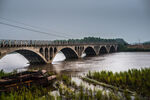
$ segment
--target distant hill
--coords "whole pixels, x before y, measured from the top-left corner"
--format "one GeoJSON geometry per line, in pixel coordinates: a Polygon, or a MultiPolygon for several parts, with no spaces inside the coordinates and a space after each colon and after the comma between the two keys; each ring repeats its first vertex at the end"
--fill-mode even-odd
{"type": "Polygon", "coordinates": [[[128,45],[128,44],[124,39],[118,38],[119,39],[115,39],[118,44],[124,45],[128,45]]]}
{"type": "Polygon", "coordinates": [[[150,41],[148,41],[146,42],[142,43],[145,45],[150,45],[150,41]]]}

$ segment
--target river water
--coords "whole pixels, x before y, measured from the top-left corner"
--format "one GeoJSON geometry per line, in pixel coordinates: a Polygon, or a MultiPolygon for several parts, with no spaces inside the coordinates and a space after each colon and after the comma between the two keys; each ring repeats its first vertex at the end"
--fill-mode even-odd
{"type": "Polygon", "coordinates": [[[65,57],[62,53],[58,53],[54,60],[52,64],[40,65],[29,66],[28,61],[21,55],[17,53],[10,54],[4,57],[0,60],[0,69],[4,69],[4,71],[9,72],[15,69],[22,70],[30,68],[39,69],[45,69],[49,71],[54,71],[58,73],[65,73],[73,75],[79,75],[87,73],[89,71],[96,71],[107,70],[115,72],[124,71],[134,68],[138,69],[143,68],[150,67],[150,52],[118,52],[120,53],[115,53],[98,56],[92,57],[85,57],[81,59],[73,60],[69,60],[65,61],[65,57]]]}

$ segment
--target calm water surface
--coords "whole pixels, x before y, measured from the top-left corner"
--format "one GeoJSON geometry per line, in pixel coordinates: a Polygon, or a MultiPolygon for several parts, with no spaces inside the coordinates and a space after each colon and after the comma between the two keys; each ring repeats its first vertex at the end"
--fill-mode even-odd
{"type": "Polygon", "coordinates": [[[138,69],[148,67],[150,67],[150,52],[122,52],[120,53],[115,53],[109,54],[93,57],[85,57],[81,59],[65,61],[62,61],[66,58],[65,57],[62,53],[59,53],[55,58],[53,62],[53,64],[40,65],[30,66],[27,64],[28,62],[24,57],[19,54],[10,54],[6,56],[2,59],[0,61],[0,69],[4,69],[6,71],[13,71],[11,70],[18,68],[16,69],[28,68],[41,69],[45,69],[49,71],[54,71],[58,73],[67,73],[73,75],[83,74],[88,72],[89,70],[92,71],[96,71],[107,70],[115,72],[124,71],[134,68],[138,69]]]}
{"type": "MultiPolygon", "coordinates": [[[[148,52],[136,52],[132,53],[128,52],[123,52],[119,53],[116,53],[104,55],[93,57],[86,57],[81,59],[75,60],[66,61],[58,62],[53,62],[53,64],[48,64],[41,67],[40,65],[39,68],[45,69],[50,71],[51,70],[56,71],[58,73],[65,73],[78,74],[82,74],[86,73],[90,70],[91,71],[96,71],[107,70],[115,72],[124,71],[134,68],[138,69],[143,68],[150,67],[150,53],[148,52]]],[[[32,67],[36,67],[38,66],[34,66],[32,67]]]]}

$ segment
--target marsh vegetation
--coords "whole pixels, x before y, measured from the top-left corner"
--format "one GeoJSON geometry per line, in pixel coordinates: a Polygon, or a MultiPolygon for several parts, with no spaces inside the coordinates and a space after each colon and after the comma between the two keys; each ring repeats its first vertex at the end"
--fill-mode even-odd
{"type": "MultiPolygon", "coordinates": [[[[121,85],[121,87],[125,89],[124,90],[123,92],[119,92],[116,88],[115,90],[113,89],[98,89],[96,86],[94,89],[84,86],[84,84],[77,85],[76,82],[75,82],[71,80],[71,76],[62,74],[57,76],[57,80],[52,84],[46,87],[38,86],[27,87],[23,87],[17,90],[14,90],[10,92],[1,92],[0,95],[0,100],[132,100],[134,97],[134,100],[141,100],[141,99],[136,93],[134,96],[127,92],[126,90],[127,88],[123,85],[127,85],[121,81],[117,81],[118,78],[116,79],[112,77],[114,84],[111,84],[117,86],[121,85]],[[56,91],[55,93],[52,91],[56,91]],[[53,87],[53,88],[50,87],[54,86],[53,87]],[[120,83],[117,83],[118,82],[120,83]]],[[[101,73],[102,72],[92,72],[94,73],[89,72],[88,77],[91,78],[95,79],[99,79],[97,75],[99,73],[101,73]],[[95,76],[96,74],[96,78],[95,76]]],[[[109,73],[106,77],[104,76],[102,80],[106,78],[105,83],[107,83],[107,84],[112,81],[108,81],[109,79],[109,73]]],[[[145,71],[148,69],[141,69],[145,72],[147,73],[150,71],[145,71]]],[[[102,73],[106,73],[102,75],[104,75],[108,72],[106,72],[103,71],[102,73]]],[[[109,72],[112,76],[114,74],[110,72],[109,72]]],[[[119,74],[118,72],[116,77],[120,75],[119,74]]],[[[134,72],[133,75],[136,75],[134,72]]],[[[131,74],[133,70],[131,70],[131,74]]],[[[121,80],[121,76],[120,79],[118,80],[121,80]]],[[[122,72],[121,72],[119,73],[124,73],[122,72]]],[[[138,78],[140,77],[138,76],[137,76],[138,78]]],[[[141,71],[140,73],[142,73],[141,71]]],[[[100,77],[102,77],[101,75],[100,77]]],[[[146,95],[148,95],[147,93],[146,95]]]]}
{"type": "Polygon", "coordinates": [[[135,92],[139,95],[143,97],[145,97],[150,98],[150,91],[149,93],[150,87],[150,68],[146,68],[142,69],[133,69],[126,71],[122,72],[118,72],[114,73],[110,71],[93,72],[91,73],[90,71],[87,75],[88,78],[96,80],[100,82],[102,82],[110,85],[115,86],[122,89],[127,89],[135,92]]]}

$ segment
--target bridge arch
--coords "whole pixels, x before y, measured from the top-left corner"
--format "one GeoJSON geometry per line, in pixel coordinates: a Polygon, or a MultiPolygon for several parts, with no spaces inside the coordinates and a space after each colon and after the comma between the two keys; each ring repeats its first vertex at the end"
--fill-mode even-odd
{"type": "Polygon", "coordinates": [[[116,52],[115,47],[113,46],[111,46],[109,52],[110,53],[112,53],[116,52]]]}
{"type": "MultiPolygon", "coordinates": [[[[65,48],[58,49],[56,48],[57,51],[56,52],[54,55],[54,57],[50,60],[53,60],[57,54],[58,53],[61,51],[64,55],[65,55],[66,59],[77,59],[78,57],[78,56],[77,52],[73,49],[69,47],[63,47],[65,48]]],[[[55,51],[55,48],[54,49],[55,51]]]]}
{"type": "Polygon", "coordinates": [[[93,48],[89,46],[86,48],[85,47],[84,53],[86,53],[86,56],[95,56],[96,54],[96,53],[94,49],[95,48],[93,48]]]}
{"type": "Polygon", "coordinates": [[[65,55],[66,59],[77,59],[78,57],[78,55],[76,51],[71,48],[67,47],[60,50],[64,55],[65,55]]]}
{"type": "Polygon", "coordinates": [[[99,51],[99,55],[108,53],[107,48],[104,46],[102,46],[99,51]]]}
{"type": "Polygon", "coordinates": [[[10,54],[11,53],[16,52],[22,55],[29,61],[31,65],[34,64],[42,64],[47,63],[46,58],[45,60],[44,56],[41,56],[43,55],[38,52],[35,51],[37,50],[31,50],[27,48],[23,48],[25,49],[13,49],[8,51],[4,53],[1,53],[1,58],[5,56],[6,54],[10,54]]]}

